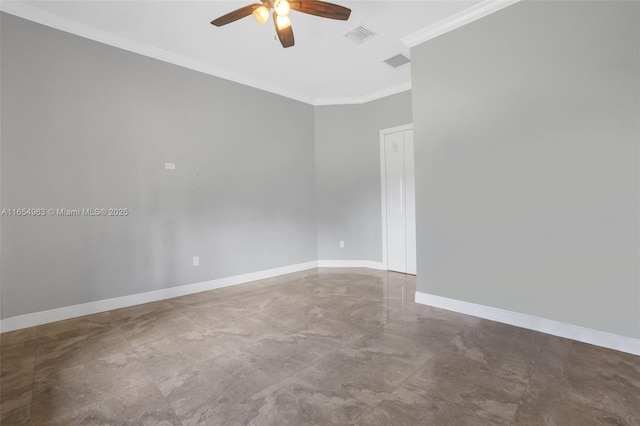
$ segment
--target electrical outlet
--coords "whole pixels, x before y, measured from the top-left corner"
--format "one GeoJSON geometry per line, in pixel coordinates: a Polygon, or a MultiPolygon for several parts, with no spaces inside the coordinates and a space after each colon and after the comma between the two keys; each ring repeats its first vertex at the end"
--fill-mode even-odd
{"type": "Polygon", "coordinates": [[[344,241],[340,241],[339,243],[339,247],[342,248],[346,247],[345,246],[345,242],[344,241]]]}
{"type": "Polygon", "coordinates": [[[170,170],[175,170],[176,166],[175,163],[165,163],[165,169],[170,170]]]}
{"type": "Polygon", "coordinates": [[[197,257],[193,257],[193,266],[198,266],[200,265],[200,261],[199,257],[195,256],[197,257]]]}

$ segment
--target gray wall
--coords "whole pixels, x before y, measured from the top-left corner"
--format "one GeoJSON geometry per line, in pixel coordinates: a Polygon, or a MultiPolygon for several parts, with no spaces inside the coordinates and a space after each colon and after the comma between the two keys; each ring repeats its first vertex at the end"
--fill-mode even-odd
{"type": "Polygon", "coordinates": [[[402,93],[360,105],[321,106],[315,108],[315,142],[317,197],[318,254],[320,260],[382,260],[381,235],[381,198],[379,130],[410,123],[412,119],[411,108],[411,91],[402,93]],[[341,240],[345,241],[345,249],[338,248],[341,240]]]}
{"type": "Polygon", "coordinates": [[[638,2],[555,2],[521,2],[412,49],[413,106],[416,149],[418,252],[418,291],[515,311],[633,337],[640,337],[639,220],[640,14],[638,2]]]}
{"type": "Polygon", "coordinates": [[[128,218],[88,217],[2,217],[1,266],[3,318],[11,316],[283,266],[317,259],[316,242],[313,108],[308,105],[90,41],[2,13],[1,21],[2,107],[1,208],[40,207],[46,208],[123,207],[132,211],[128,218]],[[177,163],[176,171],[163,170],[165,161],[177,163]],[[192,256],[200,255],[201,267],[191,267],[192,256]],[[284,132],[277,117],[288,117],[284,132]]]}

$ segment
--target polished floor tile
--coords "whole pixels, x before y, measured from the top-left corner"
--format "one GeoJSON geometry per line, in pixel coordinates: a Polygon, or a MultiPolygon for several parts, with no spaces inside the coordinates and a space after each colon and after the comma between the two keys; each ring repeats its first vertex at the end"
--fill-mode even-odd
{"type": "Polygon", "coordinates": [[[345,269],[322,268],[6,333],[0,335],[0,424],[5,425],[348,425],[636,425],[640,426],[640,357],[634,356],[414,303],[415,276],[357,268],[345,269]]]}

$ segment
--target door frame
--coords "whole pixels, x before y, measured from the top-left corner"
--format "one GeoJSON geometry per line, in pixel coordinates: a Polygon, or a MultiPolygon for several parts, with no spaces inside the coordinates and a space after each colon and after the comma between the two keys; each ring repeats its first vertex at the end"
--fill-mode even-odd
{"type": "Polygon", "coordinates": [[[387,207],[386,186],[386,167],[385,148],[384,144],[386,135],[405,131],[409,130],[413,130],[413,123],[380,130],[380,162],[381,184],[381,218],[382,240],[382,266],[384,270],[388,270],[388,263],[387,252],[388,248],[387,233],[387,215],[386,211],[387,207]]]}

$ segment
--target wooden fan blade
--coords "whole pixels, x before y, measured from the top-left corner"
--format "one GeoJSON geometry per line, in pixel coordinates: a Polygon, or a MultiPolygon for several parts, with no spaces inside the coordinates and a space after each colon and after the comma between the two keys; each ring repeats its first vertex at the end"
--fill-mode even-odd
{"type": "Polygon", "coordinates": [[[250,15],[253,13],[254,9],[260,6],[260,4],[252,4],[231,12],[216,19],[210,22],[211,24],[219,27],[230,23],[250,15]]]}
{"type": "Polygon", "coordinates": [[[277,15],[274,11],[273,15],[273,19],[277,35],[283,47],[286,48],[290,47],[294,45],[294,36],[293,31],[291,25],[281,30],[278,28],[277,19],[277,15]]]}
{"type": "Polygon", "coordinates": [[[293,0],[289,1],[291,9],[304,13],[331,19],[342,20],[348,20],[351,12],[349,8],[327,2],[315,0],[293,0]]]}

